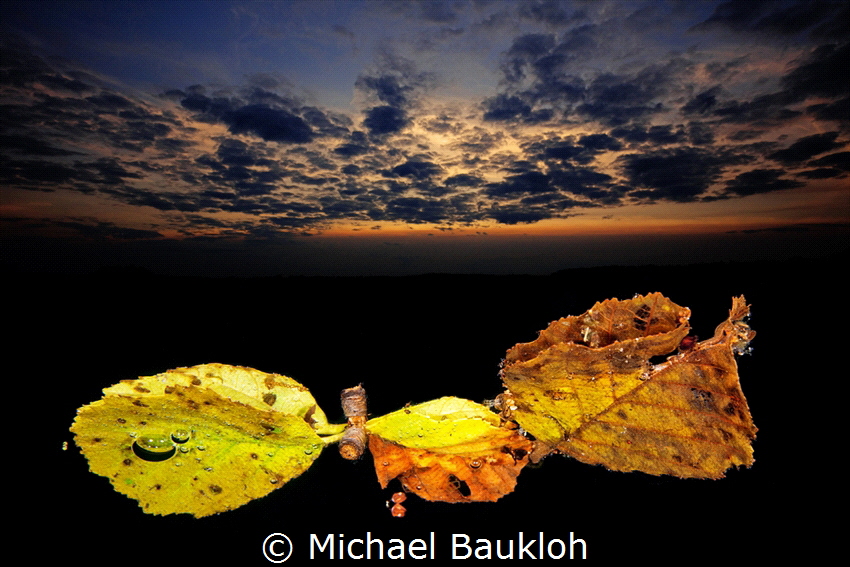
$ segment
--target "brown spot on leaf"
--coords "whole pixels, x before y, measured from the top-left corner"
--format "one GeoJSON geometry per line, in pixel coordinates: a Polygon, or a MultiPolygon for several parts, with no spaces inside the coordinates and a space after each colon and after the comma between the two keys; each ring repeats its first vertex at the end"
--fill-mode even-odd
{"type": "Polygon", "coordinates": [[[150,393],[150,390],[146,388],[139,384],[137,384],[134,388],[135,391],[142,393],[150,393]]]}
{"type": "Polygon", "coordinates": [[[130,459],[124,459],[122,462],[123,465],[128,466],[132,465],[132,462],[134,462],[130,459]]]}
{"type": "Polygon", "coordinates": [[[267,405],[272,406],[273,406],[276,401],[277,397],[274,393],[269,392],[263,395],[263,400],[267,405]]]}
{"type": "Polygon", "coordinates": [[[691,388],[690,390],[692,394],[692,404],[696,409],[706,411],[711,411],[715,410],[713,395],[711,392],[697,388],[691,388]]]}
{"type": "Polygon", "coordinates": [[[200,379],[196,377],[193,377],[192,381],[191,379],[191,384],[195,386],[200,386],[202,383],[200,379]]]}
{"type": "Polygon", "coordinates": [[[222,492],[222,488],[220,486],[216,485],[210,485],[209,487],[210,491],[214,493],[215,494],[219,494],[222,492]]]}

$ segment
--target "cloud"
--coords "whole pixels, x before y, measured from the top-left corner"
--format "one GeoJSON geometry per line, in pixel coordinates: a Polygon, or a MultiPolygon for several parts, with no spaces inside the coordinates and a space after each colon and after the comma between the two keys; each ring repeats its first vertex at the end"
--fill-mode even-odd
{"type": "Polygon", "coordinates": [[[727,182],[725,194],[728,195],[733,194],[739,196],[744,196],[770,192],[801,187],[806,184],[797,181],[779,178],[785,171],[774,169],[756,169],[738,175],[734,179],[727,182]]]}
{"type": "Polygon", "coordinates": [[[429,179],[441,173],[443,169],[437,164],[429,161],[415,160],[410,160],[393,168],[388,175],[395,176],[406,177],[420,180],[429,179]]]}
{"type": "Polygon", "coordinates": [[[741,33],[761,33],[768,37],[797,35],[808,30],[813,37],[842,36],[846,38],[848,29],[847,18],[849,14],[845,2],[777,2],[770,0],[752,0],[747,2],[730,1],[719,4],[709,18],[693,27],[693,31],[709,31],[724,28],[741,33]]]}
{"type": "Polygon", "coordinates": [[[506,177],[504,181],[496,183],[489,183],[485,194],[496,198],[517,196],[517,194],[547,192],[551,190],[549,176],[539,171],[529,171],[506,177]]]}
{"type": "Polygon", "coordinates": [[[364,126],[368,129],[371,134],[378,136],[397,133],[406,127],[409,122],[406,112],[402,109],[389,106],[378,106],[370,109],[366,112],[366,116],[363,121],[364,126]]]}
{"type": "Polygon", "coordinates": [[[781,162],[788,165],[804,161],[816,155],[820,154],[845,146],[845,142],[835,142],[839,132],[826,132],[828,133],[818,134],[801,138],[792,144],[788,148],[773,153],[767,156],[770,159],[781,162]]]}
{"type": "Polygon", "coordinates": [[[742,157],[726,156],[695,147],[685,146],[673,149],[652,151],[640,154],[629,154],[621,156],[618,160],[631,184],[637,189],[630,192],[630,196],[651,201],[664,200],[679,202],[695,201],[705,194],[710,186],[719,180],[726,166],[745,161],[742,157]]]}
{"type": "Polygon", "coordinates": [[[850,151],[831,154],[810,162],[808,164],[812,166],[831,167],[841,169],[841,170],[850,172],[850,151]]]}
{"type": "Polygon", "coordinates": [[[841,112],[846,108],[850,87],[847,82],[834,79],[843,75],[850,64],[850,42],[839,46],[830,44],[817,47],[801,62],[780,79],[781,90],[756,96],[747,101],[731,100],[720,101],[721,87],[713,87],[690,100],[683,109],[691,113],[711,114],[721,118],[724,122],[769,125],[785,122],[800,117],[802,113],[793,106],[812,97],[839,99],[832,102],[814,105],[808,109],[817,119],[847,122],[846,115],[841,112]]]}
{"type": "Polygon", "coordinates": [[[524,208],[517,206],[495,206],[487,212],[487,216],[502,224],[513,225],[523,223],[533,223],[553,216],[552,213],[544,208],[524,208]]]}
{"type": "Polygon", "coordinates": [[[57,148],[46,141],[30,135],[21,134],[13,135],[0,135],[0,149],[24,155],[52,157],[60,156],[81,155],[80,152],[66,150],[61,148],[57,148]]]}
{"type": "Polygon", "coordinates": [[[850,41],[840,46],[832,45],[822,45],[813,51],[806,62],[795,68],[783,77],[782,83],[791,98],[796,101],[815,96],[820,96],[830,98],[845,96],[850,94],[850,85],[848,81],[836,80],[850,67],[850,41]]]}
{"type": "MultiPolygon", "coordinates": [[[[272,231],[317,231],[341,222],[437,224],[444,228],[476,223],[517,224],[570,216],[593,209],[657,201],[692,202],[736,198],[802,187],[811,180],[838,179],[847,173],[848,85],[841,78],[848,65],[846,42],[825,39],[832,7],[765,3],[749,6],[721,5],[697,27],[683,20],[705,8],[586,4],[576,11],[563,3],[530,1],[517,4],[420,3],[378,10],[370,16],[417,14],[415,29],[430,41],[398,34],[374,47],[375,59],[371,66],[349,69],[346,97],[353,91],[352,111],[330,110],[294,80],[246,70],[244,84],[167,84],[158,97],[150,97],[56,60],[37,57],[30,48],[3,43],[0,182],[16,191],[75,192],[130,206],[188,235],[206,231],[267,237],[272,231]],[[473,50],[452,57],[449,47],[481,45],[494,61],[473,50]],[[782,51],[772,45],[771,33],[794,39],[793,48],[782,51]],[[745,50],[756,29],[759,49],[745,50]],[[718,49],[718,38],[742,37],[718,49]],[[692,36],[675,35],[691,26],[692,36]],[[469,69],[469,82],[456,82],[469,69]]],[[[355,28],[347,21],[337,26],[336,36],[355,28]]]]}

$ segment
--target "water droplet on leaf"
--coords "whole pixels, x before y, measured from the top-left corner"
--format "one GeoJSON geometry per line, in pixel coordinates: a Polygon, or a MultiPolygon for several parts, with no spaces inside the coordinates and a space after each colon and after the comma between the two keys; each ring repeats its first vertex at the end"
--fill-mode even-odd
{"type": "Polygon", "coordinates": [[[172,432],[171,439],[176,443],[181,443],[179,444],[185,443],[190,440],[191,435],[189,431],[185,429],[179,429],[172,432]]]}
{"type": "Polygon", "coordinates": [[[176,453],[176,447],[169,436],[161,434],[145,434],[140,436],[132,445],[133,452],[140,458],[147,461],[156,462],[166,461],[176,453]]]}

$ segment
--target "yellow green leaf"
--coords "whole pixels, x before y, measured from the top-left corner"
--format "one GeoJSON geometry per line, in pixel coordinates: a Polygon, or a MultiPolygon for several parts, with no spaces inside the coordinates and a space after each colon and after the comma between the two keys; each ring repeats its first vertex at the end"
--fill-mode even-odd
{"type": "Polygon", "coordinates": [[[93,472],[108,478],[116,490],[139,501],[144,511],[153,514],[189,513],[200,517],[235,508],[269,493],[308,468],[325,445],[313,426],[327,423],[309,392],[292,379],[251,369],[217,364],[208,364],[122,382],[104,390],[104,398],[80,409],[71,429],[93,472]]]}
{"type": "Polygon", "coordinates": [[[471,401],[454,397],[445,397],[402,409],[368,421],[366,425],[367,431],[404,446],[420,448],[436,448],[450,451],[453,446],[469,443],[487,435],[495,427],[499,426],[499,416],[484,406],[471,401]]]}

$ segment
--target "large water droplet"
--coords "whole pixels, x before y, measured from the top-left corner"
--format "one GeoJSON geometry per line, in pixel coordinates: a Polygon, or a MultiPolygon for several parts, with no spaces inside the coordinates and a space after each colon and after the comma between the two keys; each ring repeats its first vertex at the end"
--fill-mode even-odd
{"type": "Polygon", "coordinates": [[[185,443],[190,440],[191,435],[189,430],[183,429],[178,429],[171,433],[171,439],[176,443],[181,443],[179,444],[185,443]]]}
{"type": "Polygon", "coordinates": [[[155,434],[145,434],[139,435],[132,445],[133,452],[140,458],[147,461],[158,462],[164,461],[172,457],[176,452],[176,447],[170,436],[162,434],[155,434]]]}

